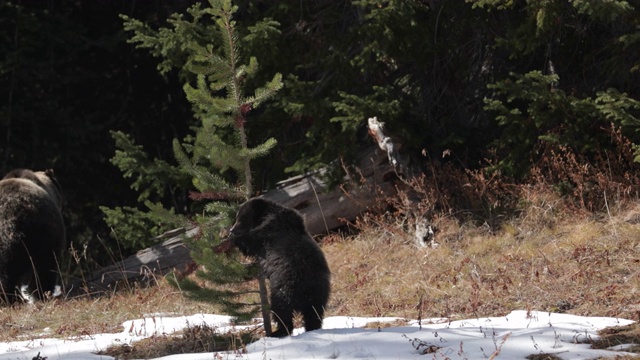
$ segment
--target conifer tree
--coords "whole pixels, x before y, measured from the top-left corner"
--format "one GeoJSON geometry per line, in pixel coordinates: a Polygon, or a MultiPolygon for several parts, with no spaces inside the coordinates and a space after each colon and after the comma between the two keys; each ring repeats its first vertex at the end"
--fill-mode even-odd
{"type": "MultiPolygon", "coordinates": [[[[246,94],[246,81],[254,76],[259,68],[255,57],[250,57],[248,63],[242,63],[238,39],[232,17],[237,8],[228,0],[217,1],[210,0],[210,7],[202,8],[197,4],[188,10],[194,19],[210,16],[213,25],[207,28],[210,43],[201,43],[206,37],[188,36],[192,29],[181,16],[173,16],[173,29],[162,29],[156,32],[136,20],[125,18],[125,29],[136,32],[131,42],[138,42],[138,47],[155,48],[161,43],[181,38],[190,55],[183,69],[195,80],[184,85],[184,91],[200,124],[194,136],[188,137],[182,142],[174,140],[173,149],[181,170],[190,175],[197,191],[191,194],[192,199],[208,201],[202,214],[193,219],[181,218],[185,225],[196,222],[200,230],[198,236],[187,240],[191,247],[194,260],[203,268],[195,273],[199,281],[187,279],[176,280],[175,285],[180,287],[191,298],[220,304],[227,314],[243,319],[255,316],[259,303],[245,302],[247,291],[237,290],[239,284],[256,275],[256,268],[243,263],[236,258],[214,253],[212,248],[221,242],[221,232],[231,225],[238,204],[253,195],[251,161],[266,154],[277,142],[272,138],[252,147],[247,135],[246,127],[255,125],[248,122],[247,114],[272,97],[282,86],[281,74],[277,74],[263,86],[256,88],[251,96],[246,94]]],[[[170,220],[176,219],[174,214],[158,205],[148,203],[153,212],[170,220]]],[[[261,296],[265,329],[269,334],[270,324],[268,309],[265,305],[266,293],[261,296]]]]}

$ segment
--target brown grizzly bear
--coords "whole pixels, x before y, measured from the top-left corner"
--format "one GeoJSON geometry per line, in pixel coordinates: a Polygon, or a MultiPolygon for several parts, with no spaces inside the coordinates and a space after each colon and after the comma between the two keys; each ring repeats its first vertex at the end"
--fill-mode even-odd
{"type": "Polygon", "coordinates": [[[65,245],[65,229],[61,211],[62,198],[60,188],[51,170],[36,172],[25,169],[16,169],[8,173],[0,182],[0,301],[13,302],[21,298],[29,301],[33,297],[43,300],[48,292],[54,293],[57,280],[57,259],[61,254],[65,245]]]}

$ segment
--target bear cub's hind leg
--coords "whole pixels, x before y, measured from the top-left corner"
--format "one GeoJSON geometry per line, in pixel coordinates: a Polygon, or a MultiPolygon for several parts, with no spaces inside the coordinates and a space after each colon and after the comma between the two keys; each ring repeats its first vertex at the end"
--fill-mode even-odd
{"type": "Polygon", "coordinates": [[[317,306],[311,306],[302,310],[302,314],[304,322],[305,331],[310,331],[320,329],[322,328],[322,320],[324,316],[324,308],[321,306],[315,307],[317,306]]]}
{"type": "Polygon", "coordinates": [[[278,301],[279,300],[271,299],[272,307],[272,314],[277,324],[277,330],[270,335],[272,337],[285,337],[291,335],[294,327],[293,324],[293,313],[290,306],[278,301]]]}

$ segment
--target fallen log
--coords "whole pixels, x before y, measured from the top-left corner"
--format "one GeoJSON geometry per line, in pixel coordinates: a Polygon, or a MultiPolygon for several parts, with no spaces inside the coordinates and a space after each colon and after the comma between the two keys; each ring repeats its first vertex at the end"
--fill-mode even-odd
{"type": "MultiPolygon", "coordinates": [[[[278,183],[276,188],[261,196],[296,209],[303,215],[307,228],[312,235],[325,234],[353,220],[373,205],[380,193],[391,194],[394,190],[395,169],[387,162],[387,154],[371,147],[358,153],[356,168],[345,175],[340,187],[330,188],[327,175],[329,169],[324,169],[297,176],[278,183]]],[[[157,237],[158,244],[143,250],[117,263],[98,270],[89,276],[69,282],[65,290],[67,295],[72,296],[113,292],[120,287],[143,286],[155,285],[157,279],[172,271],[185,272],[193,265],[189,250],[183,242],[183,238],[195,236],[198,232],[198,228],[188,229],[180,228],[168,232],[157,237]]]]}
{"type": "Polygon", "coordinates": [[[134,255],[116,263],[97,270],[88,277],[71,280],[64,289],[64,295],[71,297],[83,295],[97,295],[107,292],[114,292],[121,288],[132,288],[136,286],[146,287],[156,285],[158,279],[171,271],[185,272],[192,263],[190,252],[183,242],[184,237],[193,237],[199,232],[198,228],[187,229],[179,228],[167,232],[155,238],[161,243],[139,251],[134,255]]]}
{"type": "Polygon", "coordinates": [[[323,169],[310,174],[299,176],[280,182],[278,187],[264,194],[264,197],[297,210],[303,215],[307,228],[312,235],[323,234],[345,224],[345,221],[353,221],[357,216],[374,205],[379,193],[389,194],[393,192],[394,169],[386,160],[386,154],[381,152],[374,148],[368,148],[360,153],[357,159],[356,173],[345,175],[341,186],[333,189],[329,187],[327,174],[329,170],[323,169]]]}

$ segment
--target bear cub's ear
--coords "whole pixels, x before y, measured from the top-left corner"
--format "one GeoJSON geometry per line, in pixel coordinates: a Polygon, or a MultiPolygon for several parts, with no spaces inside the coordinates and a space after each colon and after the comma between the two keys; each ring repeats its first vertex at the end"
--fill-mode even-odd
{"type": "Polygon", "coordinates": [[[237,212],[236,221],[231,231],[232,235],[242,235],[261,225],[267,216],[274,212],[272,203],[267,200],[259,198],[254,198],[244,203],[237,212]]]}
{"type": "Polygon", "coordinates": [[[269,208],[271,207],[271,203],[266,200],[259,198],[255,198],[246,203],[244,207],[250,212],[252,224],[252,228],[258,226],[262,223],[264,219],[269,213],[269,208]]]}

